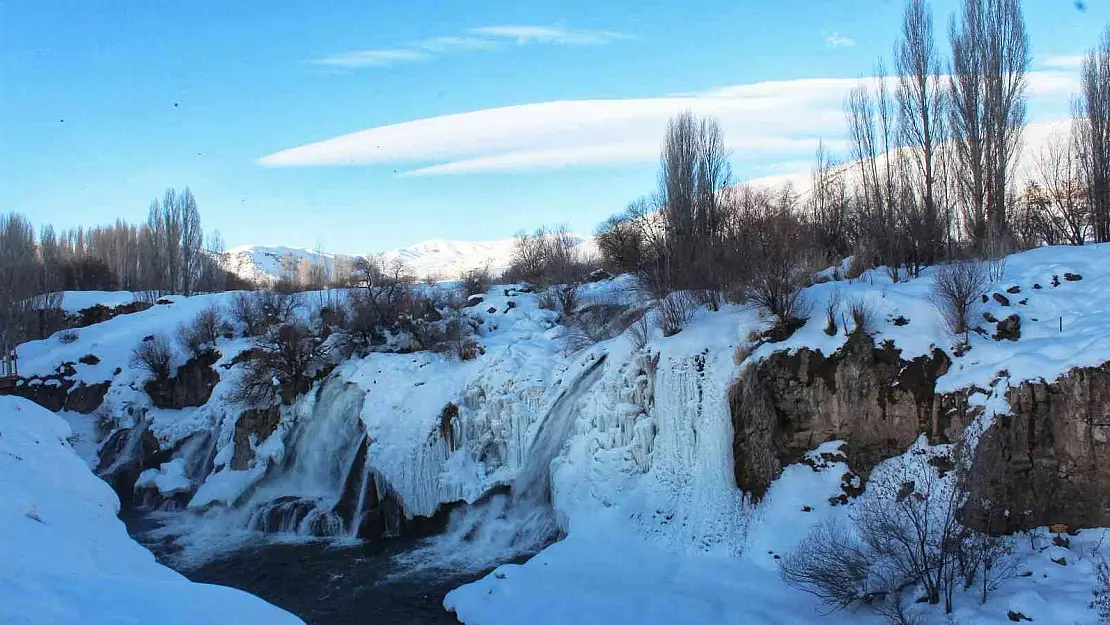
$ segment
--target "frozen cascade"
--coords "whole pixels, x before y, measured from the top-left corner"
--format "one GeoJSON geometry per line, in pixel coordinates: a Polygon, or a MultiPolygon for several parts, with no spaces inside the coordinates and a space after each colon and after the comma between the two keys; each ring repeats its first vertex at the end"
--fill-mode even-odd
{"type": "Polygon", "coordinates": [[[338,379],[331,379],[320,388],[315,402],[299,417],[290,435],[287,454],[273,476],[266,479],[252,495],[247,505],[253,511],[248,525],[253,529],[269,532],[289,532],[318,536],[334,536],[346,533],[343,521],[333,510],[341,497],[348,475],[365,437],[360,418],[364,396],[357,386],[338,379]]]}
{"type": "Polygon", "coordinates": [[[499,492],[452,514],[447,531],[430,542],[428,546],[405,555],[400,561],[413,565],[441,565],[460,566],[477,570],[524,553],[535,552],[558,533],[551,501],[550,470],[552,463],[570,434],[578,413],[579,402],[601,377],[606,356],[602,354],[586,367],[555,400],[539,422],[520,469],[507,494],[499,492]]]}

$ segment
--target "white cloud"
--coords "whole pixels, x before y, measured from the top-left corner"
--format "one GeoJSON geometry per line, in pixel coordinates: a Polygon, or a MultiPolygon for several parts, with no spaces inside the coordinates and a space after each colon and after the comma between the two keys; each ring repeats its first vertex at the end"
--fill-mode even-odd
{"type": "Polygon", "coordinates": [[[856,41],[849,37],[835,31],[826,37],[825,41],[828,46],[837,48],[842,47],[851,47],[856,45],[856,41]]]}
{"type": "Polygon", "coordinates": [[[469,31],[474,34],[485,36],[515,40],[517,44],[542,43],[572,45],[602,45],[621,40],[632,39],[630,35],[608,31],[592,30],[576,30],[559,27],[535,26],[525,26],[495,26],[476,28],[469,31]]]}
{"type": "Polygon", "coordinates": [[[1037,59],[1039,64],[1044,67],[1059,69],[1078,69],[1082,64],[1084,59],[1084,55],[1047,55],[1037,59]]]}
{"type": "Polygon", "coordinates": [[[622,40],[633,39],[630,35],[608,31],[570,29],[562,27],[521,25],[517,26],[489,26],[470,29],[463,35],[433,37],[418,41],[396,48],[351,51],[328,57],[311,60],[316,64],[351,69],[365,67],[383,67],[403,63],[427,60],[447,54],[480,50],[496,50],[509,44],[522,45],[534,44],[583,46],[590,45],[603,45],[622,40]]]}
{"type": "Polygon", "coordinates": [[[375,67],[381,67],[393,65],[399,63],[426,60],[432,56],[420,50],[410,49],[383,49],[379,50],[370,50],[356,51],[325,58],[313,60],[315,64],[344,68],[375,67]]]}
{"type": "MultiPolygon", "coordinates": [[[[755,165],[810,160],[820,139],[833,150],[842,150],[845,133],[843,99],[858,82],[857,78],[774,81],[724,87],[698,94],[652,98],[557,101],[501,107],[385,125],[262,156],[260,164],[270,167],[370,165],[388,164],[408,176],[420,176],[532,170],[557,167],[655,162],[658,158],[661,137],[669,119],[684,110],[717,117],[736,158],[755,165]]],[[[1067,99],[1076,87],[1076,77],[1066,72],[1039,71],[1029,73],[1031,101],[1060,100],[1066,110],[1067,99]]]]}

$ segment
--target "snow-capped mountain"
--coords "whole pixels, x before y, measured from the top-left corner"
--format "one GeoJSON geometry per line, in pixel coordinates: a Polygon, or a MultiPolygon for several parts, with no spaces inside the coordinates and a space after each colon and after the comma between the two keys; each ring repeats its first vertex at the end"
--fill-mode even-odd
{"type": "MultiPolygon", "coordinates": [[[[322,264],[329,275],[333,275],[337,266],[349,265],[360,257],[379,256],[386,262],[401,261],[420,279],[430,278],[444,280],[456,279],[461,272],[478,267],[487,267],[494,273],[499,273],[508,267],[511,261],[515,238],[480,242],[434,239],[375,255],[332,254],[310,249],[275,246],[242,245],[224,252],[221,263],[224,268],[242,278],[259,283],[271,283],[282,277],[283,271],[294,270],[306,262],[322,264]]],[[[576,249],[583,257],[596,254],[596,246],[592,238],[575,235],[578,242],[576,249]]]]}

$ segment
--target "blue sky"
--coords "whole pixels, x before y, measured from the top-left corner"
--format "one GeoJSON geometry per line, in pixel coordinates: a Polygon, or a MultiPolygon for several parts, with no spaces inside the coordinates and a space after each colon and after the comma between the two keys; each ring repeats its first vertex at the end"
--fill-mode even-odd
{"type": "MultiPolygon", "coordinates": [[[[756,177],[803,169],[817,139],[843,141],[840,104],[844,91],[882,55],[888,56],[900,20],[901,2],[878,0],[707,0],[696,7],[668,1],[458,2],[282,2],[269,5],[248,1],[104,2],[8,0],[0,9],[0,209],[23,212],[37,224],[75,225],[145,217],[147,203],[169,185],[194,189],[206,228],[218,228],[229,244],[281,244],[347,252],[383,250],[431,238],[482,240],[507,237],[518,229],[563,222],[584,233],[654,185],[659,140],[666,117],[687,107],[719,117],[732,144],[737,178],[756,177]]],[[[1035,121],[1064,116],[1079,54],[1094,44],[1110,17],[1107,1],[1090,0],[1081,12],[1068,0],[1029,0],[1024,5],[1036,59],[1031,114],[1035,121]]],[[[955,1],[933,2],[941,36],[955,1]]]]}

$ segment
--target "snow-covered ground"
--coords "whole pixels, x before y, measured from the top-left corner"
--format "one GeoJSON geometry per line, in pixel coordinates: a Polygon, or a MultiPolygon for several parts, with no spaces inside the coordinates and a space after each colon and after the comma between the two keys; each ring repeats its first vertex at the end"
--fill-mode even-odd
{"type": "MultiPolygon", "coordinates": [[[[355,419],[370,437],[369,465],[398,494],[409,514],[431,515],[441,503],[476,500],[494,486],[514,483],[545,436],[544,419],[592,365],[603,358],[596,381],[575,392],[570,430],[550,468],[554,521],[568,536],[524,565],[508,565],[449,596],[446,603],[466,623],[564,622],[836,622],[865,618],[867,611],[823,616],[816,601],[780,582],[775,556],[789,552],[819,520],[845,514],[848,508],[829,506],[828,497],[838,494],[843,465],[816,472],[807,466],[789,467],[758,505],[751,505],[734,485],[727,390],[745,363],[779,350],[807,347],[831,354],[847,340],[843,328],[831,337],[825,334],[824,303],[838,290],[843,306],[864,299],[875,309],[875,341],[892,341],[907,359],[955,344],[930,300],[934,268],[918,279],[895,283],[880,269],[851,282],[835,280],[806,289],[813,316],[790,340],[750,350],[749,336],[770,324],[749,308],[725,305],[718,313],[700,309],[682,333],[665,338],[653,329],[645,348],[637,349],[630,332],[579,351],[570,350],[557,314],[539,307],[537,296],[494,287],[465,313],[481,321],[477,338],[484,352],[468,363],[434,353],[375,354],[341,363],[329,382],[286,409],[274,435],[256,447],[251,466],[236,471],[230,467],[237,408],[229,403],[227,388],[237,371],[231,360],[249,344],[243,339],[219,340],[221,382],[206,406],[181,410],[154,410],[140,388],[144,375],[129,363],[130,350],[147,334],[171,330],[211,303],[227,303],[228,294],[191,297],[78,330],[76,341],[64,344],[59,336],[20,347],[21,366],[28,373],[46,373],[93,352],[100,364],[76,365],[78,377],[91,383],[112,379],[106,409],[144,419],[165,446],[206,430],[216,435],[215,463],[182,517],[201,521],[219,538],[245,531],[246,511],[226,508],[281,493],[316,497],[336,476],[308,471],[270,472],[291,454],[296,424],[321,419],[337,424],[317,453],[357,448],[355,419]],[[440,437],[440,416],[449,403],[459,406],[449,442],[440,437]]],[[[972,398],[987,407],[980,427],[1005,412],[1004,389],[1030,379],[1054,379],[1074,366],[1098,365],[1110,358],[1110,267],[1104,261],[1110,246],[1042,248],[1009,257],[1003,276],[988,292],[1006,296],[1009,305],[991,299],[982,309],[1000,319],[1016,313],[1022,320],[1022,339],[1006,342],[973,333],[970,352],[957,358],[937,385],[942,392],[974,385],[989,390],[972,398]]],[[[1013,580],[983,607],[968,592],[957,600],[960,623],[1003,623],[1010,608],[1043,622],[1090,622],[1095,614],[1086,608],[1094,581],[1091,551],[1102,535],[1088,530],[1073,538],[1067,567],[1050,562],[1059,553],[1026,549],[1020,556],[1031,575],[1013,580]]],[[[184,486],[180,464],[174,459],[143,477],[143,482],[171,494],[184,486]]],[[[587,301],[628,302],[628,280],[620,279],[585,286],[582,293],[587,301]]],[[[480,550],[456,559],[478,566],[507,554],[480,550]]],[[[935,622],[945,622],[935,608],[923,608],[935,622]]]]}
{"type": "Polygon", "coordinates": [[[194,625],[200,623],[302,623],[298,618],[251,595],[231,588],[189,582],[185,577],[156,562],[152,554],[129,537],[117,514],[120,502],[108,485],[96,478],[69,445],[70,428],[61,418],[26,400],[0,396],[0,574],[0,622],[7,624],[102,624],[147,623],[194,625]]]}

